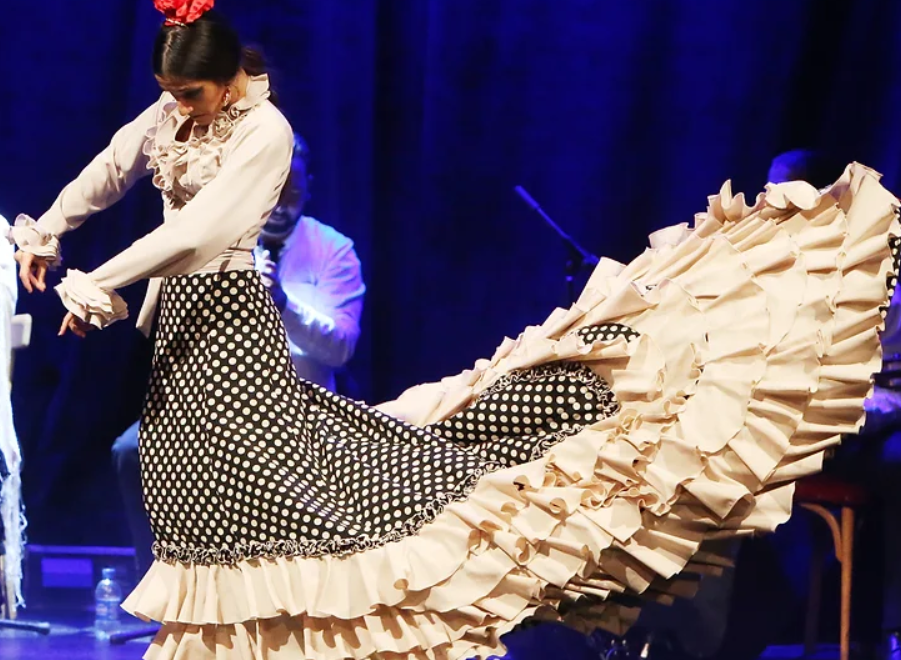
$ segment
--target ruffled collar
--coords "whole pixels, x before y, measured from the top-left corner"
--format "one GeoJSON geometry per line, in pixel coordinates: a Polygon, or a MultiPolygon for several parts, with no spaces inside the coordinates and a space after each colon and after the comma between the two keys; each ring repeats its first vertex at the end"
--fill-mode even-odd
{"type": "Polygon", "coordinates": [[[248,110],[256,106],[269,99],[271,94],[269,77],[265,74],[257,76],[250,76],[245,90],[245,95],[237,102],[228,109],[240,112],[248,110]]]}
{"type": "Polygon", "coordinates": [[[153,182],[162,192],[167,201],[175,208],[183,207],[205,185],[214,178],[220,167],[224,146],[240,122],[250,111],[268,100],[271,94],[268,74],[249,77],[244,96],[240,100],[219,112],[209,126],[194,128],[188,138],[177,142],[176,136],[188,118],[178,113],[176,101],[172,100],[164,104],[161,122],[148,131],[144,151],[148,159],[148,169],[154,170],[153,182]]]}
{"type": "MultiPolygon", "coordinates": [[[[249,76],[244,96],[237,102],[220,111],[208,127],[196,127],[188,139],[183,142],[188,143],[194,140],[215,139],[220,134],[248,111],[261,104],[269,98],[271,94],[268,75],[249,76]]],[[[174,131],[171,137],[173,142],[179,130],[189,118],[181,115],[177,111],[177,104],[174,100],[165,104],[163,108],[165,116],[164,124],[172,123],[174,131]]]]}

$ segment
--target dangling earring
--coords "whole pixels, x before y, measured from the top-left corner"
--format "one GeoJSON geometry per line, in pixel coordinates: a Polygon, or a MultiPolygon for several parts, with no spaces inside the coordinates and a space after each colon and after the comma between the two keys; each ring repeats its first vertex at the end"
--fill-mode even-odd
{"type": "Polygon", "coordinates": [[[231,89],[229,86],[226,90],[225,95],[223,101],[223,109],[227,108],[230,102],[231,98],[231,89]]]}

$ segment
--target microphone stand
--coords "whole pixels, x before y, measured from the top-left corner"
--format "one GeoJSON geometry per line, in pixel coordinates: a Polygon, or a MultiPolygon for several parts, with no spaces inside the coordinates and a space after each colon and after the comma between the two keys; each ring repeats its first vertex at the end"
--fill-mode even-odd
{"type": "Polygon", "coordinates": [[[51,634],[50,624],[46,622],[26,621],[16,619],[15,595],[12,590],[12,583],[6,579],[5,564],[5,540],[3,533],[2,524],[0,524],[0,602],[0,609],[4,610],[0,620],[0,630],[13,630],[34,632],[44,635],[51,634]]]}
{"type": "Polygon", "coordinates": [[[575,303],[575,284],[574,279],[586,265],[592,267],[599,263],[599,258],[586,250],[554,221],[529,194],[522,186],[515,186],[514,191],[524,200],[526,204],[542,218],[560,238],[566,247],[567,253],[567,259],[564,266],[564,275],[568,301],[569,305],[575,303]]]}

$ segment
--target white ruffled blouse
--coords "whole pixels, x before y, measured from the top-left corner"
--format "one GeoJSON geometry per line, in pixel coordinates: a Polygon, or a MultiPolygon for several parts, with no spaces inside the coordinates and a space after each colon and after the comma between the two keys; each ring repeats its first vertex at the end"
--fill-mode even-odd
{"type": "Polygon", "coordinates": [[[164,202],[164,223],[89,274],[70,269],[56,289],[67,309],[100,329],[128,315],[125,302],[114,290],[145,278],[152,279],[137,324],[145,334],[149,332],[162,276],[253,269],[252,253],[259,233],[276,204],[290,169],[293,144],[292,129],[285,118],[269,100],[269,81],[266,75],[250,78],[244,98],[219,114],[210,127],[196,127],[183,143],[175,139],[187,118],[179,113],[174,98],[168,93],[115,134],[110,144],[60,194],[52,206],[37,222],[24,214],[18,217],[9,237],[19,248],[59,263],[59,238],[70,229],[77,228],[91,215],[112,205],[140,178],[153,173],[153,184],[162,191],[164,202]]]}

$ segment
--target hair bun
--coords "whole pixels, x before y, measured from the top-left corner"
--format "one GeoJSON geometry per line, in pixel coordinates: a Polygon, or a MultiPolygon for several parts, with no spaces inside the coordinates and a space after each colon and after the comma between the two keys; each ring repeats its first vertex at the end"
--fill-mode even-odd
{"type": "Polygon", "coordinates": [[[185,26],[196,21],[214,6],[215,0],[154,0],[154,5],[157,10],[164,14],[166,20],[164,24],[170,26],[174,25],[185,26]]]}

